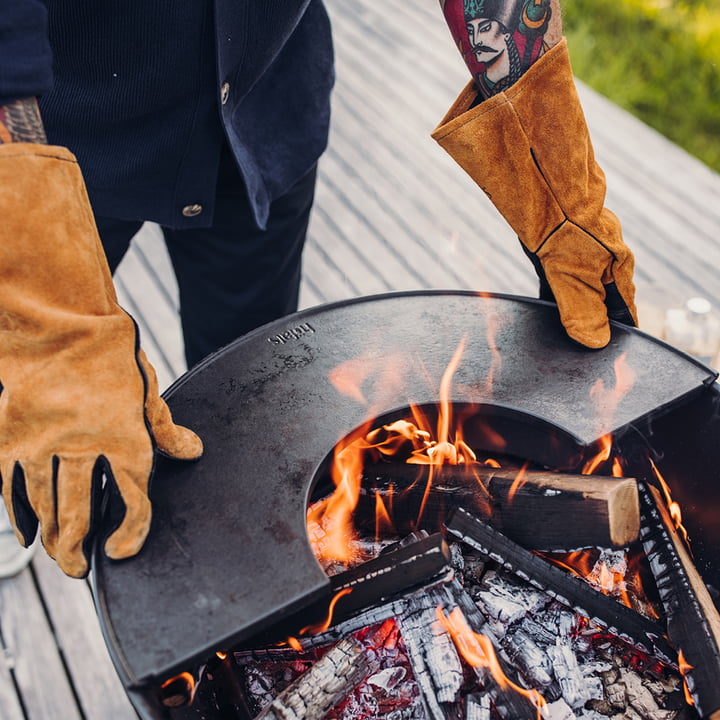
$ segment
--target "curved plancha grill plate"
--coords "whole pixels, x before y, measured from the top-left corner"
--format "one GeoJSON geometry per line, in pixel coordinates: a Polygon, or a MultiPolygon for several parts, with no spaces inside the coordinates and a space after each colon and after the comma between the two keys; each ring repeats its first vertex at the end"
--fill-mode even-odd
{"type": "Polygon", "coordinates": [[[693,359],[638,331],[616,324],[609,347],[591,352],[568,341],[552,305],[524,298],[457,292],[412,292],[362,298],[307,310],[265,326],[217,352],[179,379],[165,395],[177,422],[195,429],[205,442],[205,454],[197,464],[159,460],[152,485],[154,516],[149,539],[138,557],[115,563],[96,552],[94,578],[98,613],[112,657],[126,686],[135,687],[166,677],[250,637],[329,592],[327,579],[314,557],[306,536],[305,513],[315,476],[337,442],[371,418],[408,408],[409,404],[436,405],[440,380],[463,337],[466,346],[452,382],[452,402],[480,404],[520,428],[508,441],[510,450],[551,463],[557,444],[582,456],[605,433],[617,434],[712,392],[714,373],[693,359]],[[621,356],[637,377],[625,396],[599,409],[590,398],[590,388],[600,379],[608,389],[616,386],[615,364],[621,356]],[[341,393],[329,378],[355,382],[363,395],[341,393]]]}

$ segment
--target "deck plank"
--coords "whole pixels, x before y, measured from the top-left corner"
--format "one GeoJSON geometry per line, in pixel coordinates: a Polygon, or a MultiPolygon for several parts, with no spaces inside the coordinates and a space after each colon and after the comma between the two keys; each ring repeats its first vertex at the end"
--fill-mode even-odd
{"type": "Polygon", "coordinates": [[[68,674],[71,678],[84,718],[111,718],[115,720],[137,720],[137,716],[115,671],[106,648],[88,584],[66,577],[45,553],[38,553],[33,560],[33,569],[51,621],[55,631],[57,645],[62,651],[68,674]]]}
{"type": "Polygon", "coordinates": [[[16,691],[11,671],[12,667],[12,659],[5,650],[4,646],[0,645],[1,652],[0,653],[0,717],[4,720],[25,720],[25,716],[16,691]]]}
{"type": "Polygon", "coordinates": [[[10,659],[14,680],[27,720],[82,720],[69,678],[54,634],[45,612],[42,598],[34,584],[31,570],[27,568],[18,575],[0,581],[0,626],[6,658],[10,659]]]}

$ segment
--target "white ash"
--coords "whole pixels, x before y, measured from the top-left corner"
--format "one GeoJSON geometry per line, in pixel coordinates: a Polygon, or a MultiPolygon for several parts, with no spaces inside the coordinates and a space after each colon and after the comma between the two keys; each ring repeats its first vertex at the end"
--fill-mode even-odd
{"type": "MultiPolygon", "coordinates": [[[[631,680],[629,691],[616,666],[625,662],[617,655],[616,644],[610,639],[598,642],[598,629],[576,613],[539,590],[522,582],[505,570],[478,564],[480,572],[471,572],[467,561],[463,575],[467,590],[480,610],[488,619],[487,626],[500,641],[503,653],[525,687],[539,690],[561,719],[576,717],[586,720],[605,720],[614,716],[650,720],[680,720],[677,710],[663,709],[669,694],[676,691],[678,681],[643,679],[636,673],[639,683],[631,680]],[[603,681],[611,670],[617,671],[614,684],[603,681]]],[[[612,573],[624,574],[627,564],[626,551],[601,551],[594,570],[598,584],[612,573]]],[[[614,588],[621,591],[623,584],[615,582],[614,588]]]]}
{"type": "Polygon", "coordinates": [[[466,562],[462,547],[459,543],[452,543],[449,545],[450,555],[450,563],[453,568],[460,573],[464,571],[466,562]]]}
{"type": "Polygon", "coordinates": [[[581,708],[590,699],[587,693],[583,675],[580,670],[577,658],[569,645],[563,639],[558,638],[555,645],[547,647],[547,652],[550,657],[555,675],[561,688],[563,699],[573,708],[581,708]]]}
{"type": "Polygon", "coordinates": [[[407,673],[404,667],[398,666],[384,669],[367,678],[366,682],[389,692],[405,679],[407,673]]]}
{"type": "Polygon", "coordinates": [[[501,644],[510,662],[522,675],[530,687],[540,690],[548,687],[553,681],[553,669],[550,656],[537,645],[532,638],[520,628],[515,632],[504,637],[501,644]]]}
{"type": "Polygon", "coordinates": [[[437,602],[429,594],[416,596],[408,599],[408,609],[397,618],[398,627],[405,642],[413,669],[420,684],[430,681],[433,688],[433,694],[439,703],[451,703],[458,699],[463,680],[463,667],[451,637],[438,623],[436,617],[437,602]]]}
{"type": "Polygon", "coordinates": [[[617,578],[624,578],[627,571],[627,552],[623,550],[614,550],[602,549],[592,569],[586,578],[587,582],[601,592],[616,597],[627,589],[624,579],[618,581],[617,578]]]}
{"type": "Polygon", "coordinates": [[[546,705],[543,711],[543,720],[576,720],[576,715],[572,708],[571,708],[562,698],[546,705]]]}
{"type": "Polygon", "coordinates": [[[465,720],[493,720],[492,709],[489,694],[471,694],[466,697],[466,701],[465,720]]]}
{"type": "Polygon", "coordinates": [[[516,602],[506,597],[497,595],[490,591],[480,591],[474,599],[478,605],[491,619],[496,621],[503,625],[511,625],[525,616],[528,611],[520,602],[516,602]]]}
{"type": "Polygon", "coordinates": [[[517,580],[514,576],[504,572],[490,571],[483,576],[482,586],[497,596],[522,604],[525,608],[527,613],[533,615],[543,610],[552,602],[552,598],[544,592],[517,580]]]}

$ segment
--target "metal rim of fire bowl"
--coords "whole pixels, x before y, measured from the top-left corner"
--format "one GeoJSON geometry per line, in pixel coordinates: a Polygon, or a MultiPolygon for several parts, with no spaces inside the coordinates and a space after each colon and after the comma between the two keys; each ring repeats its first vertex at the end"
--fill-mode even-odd
{"type": "Polygon", "coordinates": [[[369,419],[415,404],[436,404],[440,378],[462,340],[466,345],[452,384],[451,402],[485,404],[506,418],[524,418],[541,428],[554,428],[580,450],[604,435],[683,402],[712,383],[716,375],[701,363],[638,330],[615,324],[608,348],[591,352],[567,340],[553,304],[521,297],[456,291],[423,291],[371,296],[308,309],[265,326],[221,349],[180,378],[165,395],[176,422],[193,428],[205,441],[205,456],[194,464],[159,458],[151,488],[154,513],[150,535],[140,555],[118,563],[95,551],[93,581],[100,620],[115,666],[128,687],[160,679],[251,636],[328,593],[328,580],[314,557],[306,535],[305,512],[318,468],[338,441],[369,419]],[[615,384],[615,364],[622,355],[636,374],[632,388],[606,416],[590,401],[588,389],[600,378],[607,388],[615,384]],[[340,380],[356,390],[338,391],[340,380]]]}

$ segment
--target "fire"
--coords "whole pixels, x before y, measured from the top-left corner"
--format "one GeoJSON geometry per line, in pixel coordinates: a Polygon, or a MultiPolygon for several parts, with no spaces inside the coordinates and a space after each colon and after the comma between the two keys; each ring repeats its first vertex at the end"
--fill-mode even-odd
{"type": "Polygon", "coordinates": [[[508,493],[508,500],[511,502],[517,493],[522,487],[525,483],[525,477],[526,473],[529,463],[525,462],[520,469],[512,484],[508,493]]]}
{"type": "Polygon", "coordinates": [[[695,668],[685,660],[682,650],[678,650],[678,665],[680,672],[683,677],[683,687],[685,699],[688,705],[694,706],[695,704],[689,689],[686,676],[695,668]]]}
{"type": "Polygon", "coordinates": [[[194,676],[188,672],[183,672],[171,678],[161,684],[161,690],[164,695],[163,700],[163,704],[168,707],[178,707],[188,704],[192,704],[197,687],[194,676]]]}
{"type": "MultiPolygon", "coordinates": [[[[330,496],[312,506],[307,513],[308,533],[317,558],[327,563],[355,564],[360,560],[353,517],[360,495],[363,469],[369,457],[397,457],[409,464],[435,466],[477,463],[477,456],[463,438],[460,426],[453,428],[453,406],[451,400],[452,379],[460,364],[467,338],[462,338],[442,376],[439,388],[438,416],[433,440],[432,423],[418,406],[410,405],[411,419],[400,419],[375,429],[368,426],[357,435],[338,443],[331,468],[331,478],[336,488],[330,496]]],[[[386,366],[379,366],[380,359],[362,358],[344,363],[330,372],[330,380],[339,392],[363,404],[368,404],[362,387],[372,375],[380,376],[380,383],[400,382],[400,371],[407,371],[407,362],[402,369],[392,358],[386,366]]],[[[392,510],[376,495],[376,533],[392,529],[392,510]]],[[[416,523],[421,521],[433,483],[432,469],[428,475],[416,523]]],[[[480,491],[489,496],[480,478],[476,475],[480,491]]]]}
{"type": "MultiPolygon", "coordinates": [[[[388,532],[394,529],[391,517],[391,511],[386,506],[380,494],[376,492],[375,515],[375,536],[378,541],[384,531],[388,532]]],[[[392,500],[392,486],[390,492],[390,500],[392,500]]]]}
{"type": "Polygon", "coordinates": [[[679,504],[673,500],[669,486],[653,461],[650,459],[652,471],[659,483],[660,489],[663,494],[671,518],[676,528],[686,542],[688,542],[688,533],[682,523],[682,513],[679,504]]]}
{"type": "Polygon", "coordinates": [[[310,537],[316,539],[315,548],[317,553],[325,560],[349,563],[357,558],[357,554],[353,549],[353,542],[356,537],[353,521],[353,514],[358,501],[362,476],[364,445],[350,442],[340,443],[336,449],[331,471],[331,476],[336,490],[328,497],[310,508],[307,515],[307,524],[310,537]],[[322,538],[321,544],[316,540],[322,538]]]}
{"type": "MultiPolygon", "coordinates": [[[[298,636],[313,635],[323,632],[331,626],[333,619],[335,608],[339,600],[353,591],[350,587],[339,591],[334,595],[329,604],[326,619],[321,623],[306,626],[299,630],[298,636]]],[[[278,645],[286,644],[296,651],[302,651],[302,646],[297,637],[291,636],[284,642],[278,645]]]]}
{"type": "Polygon", "coordinates": [[[590,475],[595,474],[598,468],[610,458],[612,450],[612,435],[606,434],[600,438],[599,442],[600,446],[598,453],[585,464],[580,474],[590,475]]]}
{"type": "MultiPolygon", "coordinates": [[[[599,420],[609,420],[613,418],[621,401],[631,389],[636,379],[636,372],[627,364],[626,353],[622,353],[614,362],[615,384],[613,388],[606,388],[602,379],[598,379],[590,389],[590,397],[595,405],[599,420]]],[[[599,441],[599,449],[596,456],[587,461],[582,470],[582,474],[594,474],[603,464],[612,458],[612,435],[604,434],[599,441]]],[[[617,477],[623,477],[623,471],[619,458],[615,457],[612,461],[612,476],[617,477]]]]}
{"type": "Polygon", "coordinates": [[[476,633],[471,629],[465,617],[460,609],[455,607],[447,616],[441,608],[437,608],[437,618],[441,625],[451,636],[455,645],[463,658],[473,667],[487,669],[502,690],[516,692],[529,700],[531,704],[535,706],[538,720],[542,719],[542,709],[547,703],[540,693],[535,690],[528,690],[519,686],[511,681],[504,672],[498,659],[491,641],[487,636],[476,633]]]}

